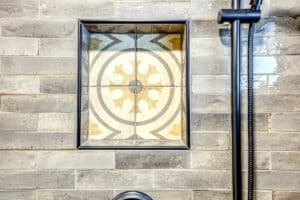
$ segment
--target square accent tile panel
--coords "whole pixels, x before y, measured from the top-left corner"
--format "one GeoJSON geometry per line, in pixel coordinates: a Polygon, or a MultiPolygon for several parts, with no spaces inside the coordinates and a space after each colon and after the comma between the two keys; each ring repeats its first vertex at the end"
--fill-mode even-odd
{"type": "MultiPolygon", "coordinates": [[[[169,33],[163,32],[148,33],[142,32],[118,33],[114,32],[110,33],[89,33],[89,42],[88,46],[84,43],[81,53],[83,58],[81,88],[81,125],[80,146],[87,147],[108,147],[112,148],[125,147],[133,148],[140,147],[146,148],[173,147],[186,147],[187,143],[186,80],[185,51],[184,34],[173,32],[169,33]]],[[[130,28],[136,30],[134,26],[130,28]]],[[[141,28],[140,23],[137,27],[141,28]]]]}

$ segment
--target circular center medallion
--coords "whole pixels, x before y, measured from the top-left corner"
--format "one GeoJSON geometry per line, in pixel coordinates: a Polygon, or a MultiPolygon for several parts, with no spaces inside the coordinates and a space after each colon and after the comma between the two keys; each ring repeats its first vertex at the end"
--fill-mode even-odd
{"type": "Polygon", "coordinates": [[[129,89],[132,93],[137,94],[141,92],[143,88],[143,85],[141,81],[137,80],[133,80],[131,81],[130,81],[128,85],[129,89]]]}

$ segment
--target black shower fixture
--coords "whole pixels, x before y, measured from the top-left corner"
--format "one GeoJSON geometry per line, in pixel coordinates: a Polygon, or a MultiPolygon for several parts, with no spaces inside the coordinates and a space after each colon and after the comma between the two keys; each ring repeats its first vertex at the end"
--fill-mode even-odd
{"type": "MultiPolygon", "coordinates": [[[[242,9],[238,8],[228,9],[221,9],[218,14],[218,23],[229,22],[231,23],[237,20],[238,20],[242,23],[252,23],[257,22],[259,21],[261,17],[261,13],[260,6],[262,4],[262,0],[251,0],[250,4],[252,8],[248,9],[242,9]]],[[[237,1],[241,1],[239,0],[233,0],[233,2],[237,1]]],[[[241,2],[237,3],[240,4],[240,3],[241,2]]]]}
{"type": "Polygon", "coordinates": [[[114,196],[113,200],[154,200],[151,197],[146,194],[142,192],[134,191],[125,191],[127,192],[123,192],[119,194],[115,197],[114,196]]]}
{"type": "Polygon", "coordinates": [[[233,196],[233,200],[242,200],[242,183],[241,160],[241,119],[240,108],[241,110],[240,101],[240,77],[241,55],[241,23],[249,23],[248,44],[248,68],[247,72],[248,78],[248,200],[253,200],[254,186],[254,115],[253,109],[254,105],[253,88],[253,45],[255,26],[255,22],[259,22],[261,15],[260,7],[262,3],[262,0],[250,0],[251,9],[241,9],[241,0],[232,0],[232,9],[222,9],[218,14],[218,23],[229,22],[231,23],[231,89],[232,93],[231,100],[232,116],[231,114],[232,132],[232,176],[233,196]]]}
{"type": "Polygon", "coordinates": [[[218,23],[228,22],[232,22],[236,20],[240,20],[240,22],[245,23],[257,22],[259,21],[261,16],[261,12],[260,10],[248,9],[242,9],[238,10],[234,9],[221,9],[218,15],[218,23]]]}

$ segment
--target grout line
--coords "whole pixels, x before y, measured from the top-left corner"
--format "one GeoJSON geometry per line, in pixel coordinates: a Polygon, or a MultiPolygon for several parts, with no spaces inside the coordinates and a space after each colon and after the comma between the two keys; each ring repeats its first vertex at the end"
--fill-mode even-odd
{"type": "Polygon", "coordinates": [[[41,15],[41,0],[39,0],[38,3],[38,18],[40,21],[41,15]]]}
{"type": "Polygon", "coordinates": [[[190,153],[190,169],[193,169],[193,152],[196,152],[191,150],[189,153],[190,153]]]}
{"type": "Polygon", "coordinates": [[[75,170],[75,178],[74,183],[75,185],[74,186],[76,191],[78,188],[77,182],[78,180],[78,170],[75,170]]]}
{"type": "Polygon", "coordinates": [[[38,38],[37,43],[37,53],[36,57],[39,57],[40,55],[40,46],[41,40],[42,39],[38,38]]]}
{"type": "MultiPolygon", "coordinates": [[[[134,139],[136,140],[138,139],[137,132],[137,125],[136,127],[137,121],[137,112],[138,106],[137,108],[138,104],[137,106],[138,102],[137,101],[138,97],[137,99],[137,94],[134,94],[134,139]]],[[[135,54],[134,63],[134,72],[135,80],[137,80],[137,74],[138,69],[137,69],[138,67],[137,62],[138,64],[137,59],[137,38],[136,27],[135,30],[135,40],[134,47],[135,51],[134,56],[135,54]]],[[[137,87],[137,81],[135,81],[135,87],[137,87]]]]}
{"type": "Polygon", "coordinates": [[[272,170],[273,166],[272,168],[272,151],[269,151],[270,156],[269,154],[270,167],[269,169],[272,170]]]}

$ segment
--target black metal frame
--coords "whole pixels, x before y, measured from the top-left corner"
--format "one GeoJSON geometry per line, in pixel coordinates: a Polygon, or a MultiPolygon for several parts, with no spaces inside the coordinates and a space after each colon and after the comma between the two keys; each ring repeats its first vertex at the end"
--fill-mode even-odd
{"type": "Polygon", "coordinates": [[[77,50],[78,48],[77,55],[78,76],[77,91],[77,149],[96,150],[104,149],[125,150],[190,150],[190,120],[191,116],[190,109],[190,84],[191,86],[190,77],[190,59],[189,55],[190,49],[190,35],[189,20],[185,19],[173,20],[140,20],[100,20],[78,19],[78,40],[77,45],[78,43],[77,50]],[[186,31],[186,64],[186,128],[187,126],[186,135],[186,146],[157,146],[151,147],[129,146],[81,146],[81,132],[80,134],[81,128],[81,84],[82,80],[81,76],[82,74],[81,70],[82,64],[81,60],[82,38],[82,30],[81,26],[85,24],[93,24],[91,23],[108,24],[181,24],[185,25],[186,31]]]}

